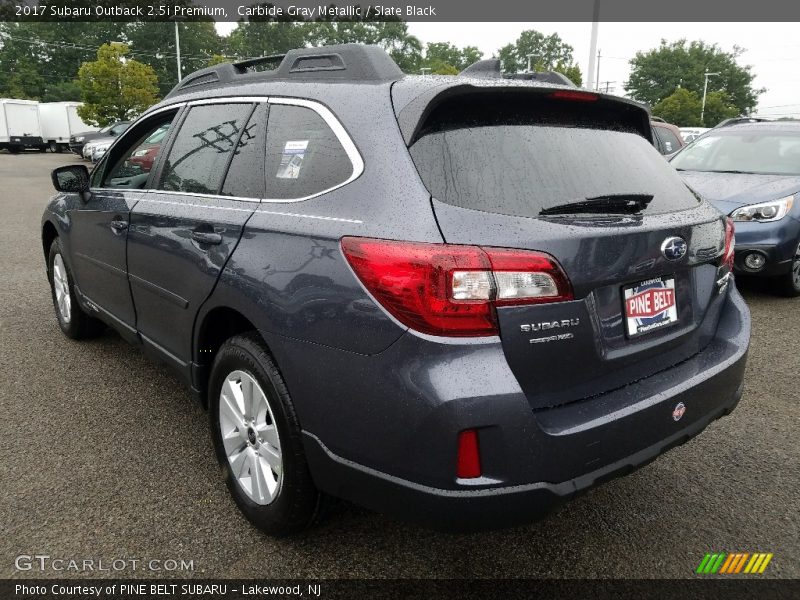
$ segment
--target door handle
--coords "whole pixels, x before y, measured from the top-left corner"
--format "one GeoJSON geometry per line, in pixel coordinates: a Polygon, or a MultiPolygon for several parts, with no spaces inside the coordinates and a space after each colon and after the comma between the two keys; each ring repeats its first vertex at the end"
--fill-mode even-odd
{"type": "Polygon", "coordinates": [[[124,220],[120,219],[115,219],[110,222],[111,228],[117,232],[120,232],[128,228],[128,222],[124,220]]]}
{"type": "Polygon", "coordinates": [[[222,236],[218,233],[202,231],[193,231],[191,234],[191,238],[195,241],[201,244],[207,244],[216,245],[221,244],[222,240],[222,236]]]}

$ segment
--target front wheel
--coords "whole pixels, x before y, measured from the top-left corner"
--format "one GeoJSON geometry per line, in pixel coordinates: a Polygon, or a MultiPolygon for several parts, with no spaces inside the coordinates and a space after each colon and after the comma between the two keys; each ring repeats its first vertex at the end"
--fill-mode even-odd
{"type": "Polygon", "coordinates": [[[776,280],[777,290],[786,296],[793,297],[800,297],[800,242],[795,251],[792,262],[790,271],[776,280]]]}
{"type": "Polygon", "coordinates": [[[300,531],[313,524],[319,512],[322,496],[313,483],[304,454],[300,428],[293,404],[281,375],[257,334],[253,332],[236,336],[225,342],[218,352],[211,370],[209,390],[209,412],[215,451],[229,489],[238,507],[253,524],[272,536],[283,536],[300,531]]]}
{"type": "Polygon", "coordinates": [[[60,328],[65,335],[72,339],[82,339],[96,336],[103,331],[104,327],[102,323],[86,314],[79,305],[74,290],[74,281],[71,272],[64,261],[59,239],[55,239],[51,244],[48,257],[48,276],[50,283],[53,303],[60,328]]]}

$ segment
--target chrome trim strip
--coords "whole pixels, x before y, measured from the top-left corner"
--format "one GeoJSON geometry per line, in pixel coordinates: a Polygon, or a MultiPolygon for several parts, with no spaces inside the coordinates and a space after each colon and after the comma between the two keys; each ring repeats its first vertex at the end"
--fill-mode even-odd
{"type": "Polygon", "coordinates": [[[219,97],[186,101],[186,104],[190,106],[213,104],[246,103],[251,103],[249,104],[268,102],[270,98],[267,96],[234,96],[230,97],[219,97]]]}
{"type": "Polygon", "coordinates": [[[224,200],[241,201],[245,202],[258,203],[262,200],[258,198],[244,197],[238,197],[214,194],[203,194],[191,192],[186,192],[167,190],[155,189],[152,188],[144,190],[139,190],[147,194],[153,193],[180,196],[189,196],[195,198],[207,198],[224,200]]]}
{"type": "MultiPolygon", "coordinates": [[[[217,206],[206,204],[199,204],[187,202],[173,202],[145,197],[140,199],[140,202],[147,202],[179,206],[183,206],[206,209],[213,209],[246,212],[250,213],[254,211],[254,208],[247,208],[249,209],[231,207],[217,206]]],[[[165,193],[157,190],[153,190],[154,192],[161,193],[165,193]]],[[[217,198],[226,198],[224,197],[214,197],[217,198]]],[[[257,203],[257,200],[253,201],[250,201],[257,203]]],[[[189,196],[193,194],[185,194],[189,196]]],[[[181,195],[185,195],[182,192],[181,195]]]]}

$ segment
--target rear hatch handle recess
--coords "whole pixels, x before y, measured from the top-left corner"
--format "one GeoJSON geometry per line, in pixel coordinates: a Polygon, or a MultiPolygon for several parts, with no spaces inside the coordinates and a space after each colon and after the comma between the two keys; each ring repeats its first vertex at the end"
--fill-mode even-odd
{"type": "Polygon", "coordinates": [[[611,194],[586,198],[586,199],[544,208],[539,212],[539,216],[547,216],[581,214],[640,214],[653,199],[653,195],[643,194],[611,194]]]}

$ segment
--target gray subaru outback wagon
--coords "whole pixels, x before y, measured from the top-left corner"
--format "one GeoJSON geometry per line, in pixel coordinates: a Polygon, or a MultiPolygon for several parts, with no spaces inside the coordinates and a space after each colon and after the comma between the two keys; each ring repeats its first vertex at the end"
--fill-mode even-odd
{"type": "Polygon", "coordinates": [[[272,58],[216,66],[191,75],[121,135],[91,174],[80,164],[52,172],[57,193],[44,212],[41,235],[58,323],[68,338],[88,338],[107,326],[173,368],[208,408],[216,452],[234,499],[248,519],[274,536],[295,532],[313,523],[330,496],[444,529],[471,530],[512,525],[542,516],[583,489],[641,466],[731,411],[740,399],[750,332],[749,313],[731,278],[734,239],[732,223],[691,191],[653,147],[648,110],[632,101],[576,88],[551,76],[510,78],[485,61],[454,77],[406,77],[386,53],[375,47],[346,45],[292,51],[274,64],[272,58]],[[160,127],[169,131],[157,145],[145,141],[160,127]]]}

